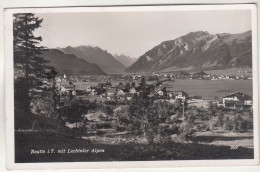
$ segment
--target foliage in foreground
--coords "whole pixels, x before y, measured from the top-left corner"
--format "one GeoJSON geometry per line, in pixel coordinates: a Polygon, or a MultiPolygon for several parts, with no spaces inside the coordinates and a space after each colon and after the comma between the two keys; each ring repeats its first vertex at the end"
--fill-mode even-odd
{"type": "Polygon", "coordinates": [[[219,159],[253,159],[253,149],[251,149],[240,147],[235,150],[231,150],[229,146],[225,146],[203,145],[195,143],[179,143],[173,142],[146,144],[104,144],[87,141],[70,137],[57,136],[51,132],[16,132],[15,147],[16,162],[62,162],[85,161],[121,161],[144,160],[186,160],[219,159]],[[57,151],[59,149],[80,149],[78,148],[93,149],[93,148],[100,149],[105,149],[104,153],[85,153],[70,154],[66,153],[62,154],[30,154],[31,149],[53,149],[57,151]]]}

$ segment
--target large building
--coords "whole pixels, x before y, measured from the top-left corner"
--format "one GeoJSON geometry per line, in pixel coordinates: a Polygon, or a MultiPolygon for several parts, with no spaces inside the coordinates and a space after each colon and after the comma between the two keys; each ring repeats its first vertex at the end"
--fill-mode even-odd
{"type": "Polygon", "coordinates": [[[187,93],[183,91],[179,91],[175,97],[175,99],[180,99],[184,101],[187,101],[188,97],[189,97],[187,93]]]}
{"type": "Polygon", "coordinates": [[[234,93],[227,96],[223,97],[223,101],[222,102],[224,106],[224,107],[228,108],[232,108],[234,109],[248,107],[252,106],[252,102],[251,97],[243,93],[239,92],[235,93],[234,93]]]}

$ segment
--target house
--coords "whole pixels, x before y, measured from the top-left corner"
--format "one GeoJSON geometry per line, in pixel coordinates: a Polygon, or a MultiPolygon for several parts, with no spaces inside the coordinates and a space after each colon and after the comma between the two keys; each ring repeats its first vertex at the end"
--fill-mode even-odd
{"type": "Polygon", "coordinates": [[[165,87],[163,88],[158,89],[155,91],[156,95],[160,96],[164,96],[167,95],[167,92],[165,87]]]}
{"type": "Polygon", "coordinates": [[[164,95],[164,92],[160,89],[159,88],[156,92],[157,95],[162,96],[164,95]]]}
{"type": "Polygon", "coordinates": [[[103,97],[106,97],[106,93],[103,93],[99,96],[103,97]]]}
{"type": "Polygon", "coordinates": [[[252,100],[245,100],[244,103],[245,106],[252,106],[252,100]]]}
{"type": "Polygon", "coordinates": [[[109,118],[107,117],[109,116],[104,113],[88,113],[90,114],[82,115],[83,119],[89,121],[94,122],[98,122],[102,121],[107,118],[109,118]]]}
{"type": "Polygon", "coordinates": [[[133,94],[127,93],[126,92],[125,99],[127,100],[131,100],[133,98],[133,94]]]}
{"type": "Polygon", "coordinates": [[[174,91],[170,91],[172,92],[168,92],[167,95],[170,100],[173,99],[175,99],[175,96],[179,95],[178,94],[178,92],[174,91]]]}
{"type": "Polygon", "coordinates": [[[207,74],[205,72],[201,71],[202,72],[195,73],[192,75],[194,79],[197,78],[201,78],[201,79],[207,76],[207,74]]]}
{"type": "Polygon", "coordinates": [[[174,96],[173,93],[168,93],[169,100],[170,98],[171,100],[174,96]]]}
{"type": "Polygon", "coordinates": [[[62,81],[61,78],[57,77],[55,78],[56,82],[61,82],[62,81]]]}
{"type": "Polygon", "coordinates": [[[156,97],[156,94],[153,92],[149,92],[151,93],[147,96],[150,97],[156,97]]]}
{"type": "Polygon", "coordinates": [[[125,88],[124,84],[120,82],[117,86],[117,88],[122,90],[123,89],[125,88]]]}
{"type": "Polygon", "coordinates": [[[118,91],[116,94],[117,97],[121,97],[125,96],[126,93],[122,90],[121,89],[119,90],[118,91]]]}
{"type": "Polygon", "coordinates": [[[75,90],[75,85],[65,84],[60,86],[60,91],[63,92],[67,92],[75,90]]]}
{"type": "Polygon", "coordinates": [[[72,82],[65,81],[63,80],[59,83],[59,87],[60,91],[62,94],[69,93],[74,96],[78,95],[77,94],[76,87],[72,82]]]}
{"type": "Polygon", "coordinates": [[[224,107],[232,109],[239,109],[244,107],[244,102],[242,101],[238,101],[226,100],[224,106],[224,107]]]}
{"type": "Polygon", "coordinates": [[[217,78],[219,79],[226,80],[224,79],[229,79],[229,76],[227,75],[221,75],[217,78]]]}
{"type": "Polygon", "coordinates": [[[106,82],[104,86],[105,86],[105,90],[106,88],[107,90],[111,88],[112,86],[111,82],[106,82]]]}
{"type": "Polygon", "coordinates": [[[132,94],[138,93],[137,92],[137,91],[135,87],[133,87],[129,89],[129,93],[132,94]]]}
{"type": "Polygon", "coordinates": [[[187,93],[183,91],[179,91],[175,97],[175,99],[180,99],[184,101],[186,101],[188,98],[188,94],[187,93]]]}
{"type": "Polygon", "coordinates": [[[97,93],[96,91],[95,91],[93,91],[88,94],[93,96],[98,94],[97,93]]]}
{"type": "Polygon", "coordinates": [[[91,93],[97,93],[97,88],[96,87],[92,87],[91,89],[91,93]]]}
{"type": "Polygon", "coordinates": [[[223,103],[224,105],[226,101],[242,101],[240,100],[244,101],[248,101],[250,100],[251,102],[251,97],[247,95],[240,92],[236,93],[231,94],[233,93],[230,94],[230,95],[223,97],[223,103]]]}
{"type": "Polygon", "coordinates": [[[111,88],[111,86],[112,86],[110,82],[100,82],[99,84],[98,82],[97,88],[102,89],[107,89],[107,90],[111,88]]]}
{"type": "Polygon", "coordinates": [[[87,92],[91,92],[92,90],[92,86],[90,86],[92,85],[88,86],[86,90],[87,92]]]}
{"type": "Polygon", "coordinates": [[[117,92],[118,91],[114,88],[112,88],[107,91],[107,96],[115,96],[117,92]]]}
{"type": "Polygon", "coordinates": [[[90,95],[97,95],[97,88],[94,86],[88,86],[86,90],[89,94],[90,95]]]}
{"type": "Polygon", "coordinates": [[[213,76],[211,80],[217,80],[219,79],[215,76],[213,76]]]}
{"type": "Polygon", "coordinates": [[[182,79],[186,79],[190,78],[190,74],[187,72],[180,72],[178,76],[178,78],[182,79]]]}
{"type": "Polygon", "coordinates": [[[232,108],[236,109],[237,108],[241,108],[249,106],[252,106],[252,102],[251,97],[243,93],[239,92],[235,93],[232,94],[232,92],[230,95],[223,97],[222,104],[223,102],[224,107],[228,108],[232,108]]]}

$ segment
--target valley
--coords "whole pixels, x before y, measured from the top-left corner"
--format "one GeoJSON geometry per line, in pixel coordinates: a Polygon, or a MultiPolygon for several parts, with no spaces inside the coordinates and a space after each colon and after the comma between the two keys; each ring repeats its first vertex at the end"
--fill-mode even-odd
{"type": "Polygon", "coordinates": [[[15,148],[15,162],[60,162],[83,161],[116,161],[179,160],[228,159],[254,159],[254,150],[253,121],[255,113],[253,109],[253,87],[251,31],[235,34],[212,34],[202,31],[188,33],[173,40],[165,41],[147,51],[137,59],[123,54],[115,55],[99,47],[87,45],[75,46],[68,46],[61,48],[45,49],[41,55],[45,69],[40,77],[30,74],[36,80],[28,91],[28,111],[24,110],[24,105],[20,100],[26,92],[23,73],[27,70],[21,70],[19,65],[15,65],[15,148]],[[34,152],[34,150],[42,152],[36,156],[29,152],[34,152]]]}

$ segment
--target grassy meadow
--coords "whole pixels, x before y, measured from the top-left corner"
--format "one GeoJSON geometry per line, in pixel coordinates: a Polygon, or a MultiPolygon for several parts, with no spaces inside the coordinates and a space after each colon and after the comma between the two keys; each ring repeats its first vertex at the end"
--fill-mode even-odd
{"type": "Polygon", "coordinates": [[[186,92],[191,96],[202,96],[202,98],[207,99],[212,99],[216,96],[220,98],[225,96],[230,94],[229,93],[241,92],[250,95],[248,96],[252,96],[253,89],[252,88],[252,80],[192,80],[186,79],[188,80],[175,80],[175,82],[166,82],[161,85],[167,88],[167,90],[182,90],[186,92]]]}

